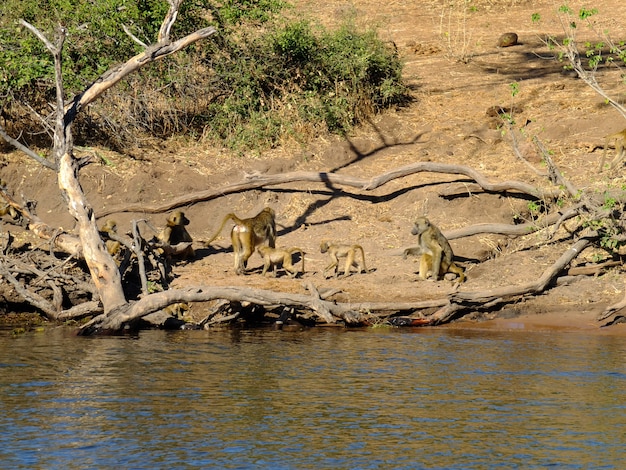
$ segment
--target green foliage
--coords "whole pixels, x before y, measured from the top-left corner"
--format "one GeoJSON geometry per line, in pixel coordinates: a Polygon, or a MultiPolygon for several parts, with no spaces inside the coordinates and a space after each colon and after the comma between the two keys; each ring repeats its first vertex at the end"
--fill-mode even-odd
{"type": "MultiPolygon", "coordinates": [[[[401,79],[402,65],[394,48],[378,39],[375,31],[360,32],[349,23],[335,31],[327,31],[306,21],[280,22],[276,15],[286,4],[281,0],[229,0],[210,2],[184,2],[171,34],[173,40],[212,23],[217,26],[219,34],[168,59],[143,68],[107,94],[107,100],[89,108],[98,111],[76,126],[75,130],[105,140],[115,148],[137,139],[138,131],[162,138],[181,132],[203,137],[235,149],[261,148],[276,145],[286,137],[302,140],[320,131],[345,132],[358,121],[386,107],[404,102],[409,94],[401,79]]],[[[0,96],[8,97],[4,104],[36,101],[44,105],[54,97],[53,59],[41,42],[17,22],[21,17],[35,26],[54,42],[54,30],[60,22],[69,31],[64,48],[64,82],[68,98],[79,92],[118,62],[125,61],[144,49],[122,30],[124,24],[135,37],[147,44],[154,43],[168,7],[166,0],[42,0],[7,0],[0,8],[0,62],[7,65],[0,69],[0,96]]]]}
{"type": "Polygon", "coordinates": [[[622,244],[619,236],[621,232],[618,224],[616,224],[614,220],[609,217],[606,218],[589,220],[583,225],[598,233],[600,247],[610,252],[617,252],[622,244]]]}
{"type": "Polygon", "coordinates": [[[156,0],[144,0],[140,2],[108,0],[93,2],[74,0],[5,0],[0,10],[0,63],[6,64],[0,76],[0,93],[5,94],[10,91],[17,99],[29,95],[35,85],[53,87],[54,74],[52,58],[41,42],[30,31],[18,24],[18,19],[24,19],[39,29],[53,42],[55,30],[60,23],[67,29],[68,37],[64,45],[63,65],[65,86],[71,94],[81,89],[122,57],[130,57],[139,51],[138,47],[122,29],[121,24],[128,25],[135,35],[147,42],[151,42],[158,30],[161,19],[167,10],[167,3],[156,0]]]}
{"type": "Polygon", "coordinates": [[[559,13],[565,14],[567,15],[571,15],[573,14],[573,10],[567,5],[561,5],[558,9],[559,13]]]}
{"type": "MultiPolygon", "coordinates": [[[[557,10],[564,28],[565,36],[561,41],[553,36],[547,36],[545,40],[547,46],[555,52],[555,58],[561,62],[565,62],[564,70],[576,70],[578,75],[595,74],[599,68],[611,65],[622,66],[626,64],[626,56],[625,41],[616,42],[612,40],[608,31],[599,32],[592,18],[600,13],[597,8],[581,7],[575,15],[574,10],[567,5],[563,5],[557,10]],[[584,43],[584,53],[580,53],[575,40],[576,30],[579,26],[578,20],[583,21],[585,26],[604,40],[594,42],[588,41],[584,43]],[[583,55],[587,60],[579,60],[583,55]]],[[[615,106],[622,107],[617,102],[608,98],[604,92],[598,90],[599,85],[592,78],[588,76],[589,84],[605,98],[606,102],[615,106]]],[[[538,22],[541,18],[538,12],[531,16],[533,22],[538,22]]],[[[626,74],[622,74],[621,82],[626,84],[626,74]]]]}
{"type": "MultiPolygon", "coordinates": [[[[40,40],[18,23],[21,18],[34,25],[53,42],[55,30],[61,23],[66,29],[68,38],[64,45],[63,64],[64,84],[69,94],[77,93],[114,64],[131,57],[144,49],[123,30],[123,26],[127,27],[133,35],[146,44],[154,43],[163,19],[169,8],[168,1],[161,0],[3,0],[0,11],[0,63],[6,64],[0,71],[0,94],[5,95],[9,92],[18,100],[30,95],[34,86],[47,86],[53,89],[54,79],[53,60],[40,40]]],[[[171,34],[175,37],[180,37],[200,28],[208,26],[213,14],[222,21],[224,27],[246,20],[267,21],[270,15],[280,10],[285,4],[279,0],[231,0],[220,4],[203,6],[200,2],[187,1],[183,2],[171,34]]]]}
{"type": "Polygon", "coordinates": [[[360,120],[384,108],[407,100],[407,90],[401,79],[402,67],[395,50],[378,39],[374,31],[358,32],[350,23],[332,32],[315,27],[305,20],[289,23],[269,23],[264,32],[250,31],[221,37],[221,41],[210,48],[206,60],[211,62],[214,82],[211,87],[215,97],[207,106],[202,120],[205,124],[201,134],[212,140],[240,150],[274,146],[287,137],[304,141],[311,135],[324,130],[343,134],[360,120]]]}
{"type": "Polygon", "coordinates": [[[609,196],[606,192],[605,194],[604,203],[602,207],[604,210],[611,211],[617,207],[618,203],[618,202],[616,198],[609,196]]]}
{"type": "Polygon", "coordinates": [[[273,33],[270,39],[272,42],[274,52],[299,66],[305,66],[317,51],[319,46],[318,40],[313,33],[308,22],[300,21],[301,22],[291,23],[286,25],[281,29],[273,33]]]}
{"type": "MultiPolygon", "coordinates": [[[[624,40],[616,43],[609,39],[608,32],[604,32],[607,41],[589,42],[584,43],[585,55],[588,59],[587,65],[590,70],[595,71],[599,66],[613,62],[617,59],[623,63],[626,63],[626,51],[624,48],[624,40]]],[[[578,26],[574,16],[574,12],[568,5],[563,5],[558,10],[559,13],[565,15],[570,19],[568,25],[571,31],[561,44],[566,48],[575,48],[573,36],[573,32],[578,26]]],[[[590,19],[599,13],[598,8],[587,8],[583,7],[578,10],[577,18],[582,21],[593,31],[596,29],[590,19]]],[[[552,46],[559,45],[554,37],[550,37],[547,42],[552,46]]],[[[562,50],[558,56],[559,60],[563,60],[566,58],[562,50]]],[[[565,68],[572,69],[571,65],[565,68]]],[[[536,14],[534,14],[533,20],[536,14]]]]}
{"type": "Polygon", "coordinates": [[[232,0],[228,0],[221,3],[221,5],[215,10],[222,25],[237,25],[247,21],[264,23],[272,19],[273,15],[281,11],[287,4],[280,0],[242,0],[236,1],[232,0]]]}
{"type": "Polygon", "coordinates": [[[579,15],[578,15],[581,20],[586,20],[595,15],[598,13],[598,9],[594,8],[593,9],[589,9],[582,7],[579,11],[579,15]]]}
{"type": "Polygon", "coordinates": [[[530,211],[532,215],[536,215],[540,213],[542,210],[543,205],[540,202],[536,201],[529,201],[527,205],[529,210],[530,211]]]}

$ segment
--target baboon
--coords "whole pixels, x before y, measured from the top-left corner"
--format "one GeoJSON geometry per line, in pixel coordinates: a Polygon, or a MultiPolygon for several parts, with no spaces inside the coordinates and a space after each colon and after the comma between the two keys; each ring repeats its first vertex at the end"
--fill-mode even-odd
{"type": "Polygon", "coordinates": [[[100,235],[105,243],[106,248],[109,254],[114,257],[120,252],[121,246],[120,241],[112,239],[117,235],[117,225],[116,221],[112,219],[108,219],[104,224],[99,230],[100,235]]]}
{"type": "Polygon", "coordinates": [[[273,209],[269,207],[265,207],[262,211],[252,218],[241,219],[232,213],[226,215],[216,233],[209,241],[205,242],[207,246],[218,236],[228,221],[232,220],[235,224],[231,231],[231,238],[235,257],[234,266],[236,274],[244,274],[247,268],[247,262],[257,246],[267,240],[269,247],[275,248],[276,233],[275,220],[275,213],[273,209]]]}
{"type": "Polygon", "coordinates": [[[16,220],[20,218],[20,214],[19,213],[14,207],[7,203],[0,207],[0,217],[2,216],[9,215],[11,219],[16,220]]]}
{"type": "Polygon", "coordinates": [[[195,255],[195,251],[191,245],[192,238],[186,229],[185,226],[189,224],[190,222],[182,211],[175,211],[170,214],[166,220],[166,225],[163,229],[157,236],[158,240],[162,243],[170,246],[174,246],[180,243],[189,243],[189,246],[183,249],[180,253],[176,253],[176,256],[184,259],[195,255]]]}
{"type": "Polygon", "coordinates": [[[335,269],[334,277],[338,277],[339,263],[339,258],[346,257],[345,267],[343,276],[349,276],[353,266],[357,268],[358,273],[362,272],[367,273],[367,270],[363,248],[359,245],[355,244],[351,245],[345,244],[330,244],[326,241],[322,241],[320,245],[320,253],[328,253],[331,259],[331,263],[324,269],[323,274],[326,278],[326,273],[333,268],[335,269]],[[355,259],[357,250],[360,252],[362,264],[361,264],[355,259]]]}
{"type": "Polygon", "coordinates": [[[616,133],[605,136],[605,142],[603,154],[599,168],[599,172],[603,171],[606,158],[607,151],[610,141],[615,140],[616,155],[614,159],[610,162],[609,170],[612,170],[617,165],[621,163],[626,155],[626,128],[621,131],[616,133]]]}
{"type": "Polygon", "coordinates": [[[262,275],[265,275],[271,266],[274,271],[274,276],[276,276],[277,266],[280,265],[290,277],[295,277],[297,274],[297,269],[293,264],[292,255],[295,253],[299,253],[302,263],[301,271],[304,275],[304,254],[303,250],[297,247],[283,248],[272,248],[268,246],[262,246],[258,248],[258,252],[264,260],[264,265],[262,275]]]}
{"type": "Polygon", "coordinates": [[[161,310],[161,312],[177,319],[182,319],[186,313],[186,312],[190,310],[190,304],[182,302],[180,303],[170,304],[170,305],[161,310]]]}
{"type": "MultiPolygon", "coordinates": [[[[7,215],[15,222],[20,220],[22,216],[18,210],[9,203],[5,201],[0,210],[0,217],[7,215]]],[[[6,191],[7,184],[3,179],[0,179],[0,188],[6,191]]]]}
{"type": "Polygon", "coordinates": [[[438,228],[425,217],[418,217],[413,226],[411,233],[418,236],[418,246],[413,248],[409,248],[404,251],[404,259],[409,255],[421,256],[420,260],[419,277],[424,280],[428,278],[429,270],[434,279],[438,280],[448,272],[454,273],[459,276],[459,282],[464,282],[465,278],[464,270],[453,262],[454,254],[448,241],[438,228]]]}

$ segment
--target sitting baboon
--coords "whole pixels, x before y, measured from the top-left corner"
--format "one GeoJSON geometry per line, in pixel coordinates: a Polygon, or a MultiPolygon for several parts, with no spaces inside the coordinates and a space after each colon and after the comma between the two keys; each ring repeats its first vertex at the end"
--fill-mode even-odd
{"type": "Polygon", "coordinates": [[[105,244],[107,250],[110,255],[114,257],[120,252],[121,246],[120,241],[115,239],[117,234],[117,225],[116,221],[112,219],[108,219],[99,230],[99,232],[105,244]]]}
{"type": "Polygon", "coordinates": [[[195,252],[191,244],[193,240],[185,227],[190,222],[182,211],[175,211],[169,215],[166,221],[166,225],[157,237],[160,242],[171,247],[173,247],[181,243],[190,243],[183,250],[172,254],[183,259],[194,256],[195,252]]]}
{"type": "Polygon", "coordinates": [[[430,273],[435,280],[438,280],[449,272],[457,274],[461,283],[465,280],[464,270],[453,262],[454,255],[452,250],[448,241],[438,228],[434,225],[425,217],[418,217],[413,226],[411,233],[418,236],[418,247],[409,248],[404,251],[404,259],[409,255],[421,256],[420,260],[419,275],[421,279],[426,280],[430,273]]]}

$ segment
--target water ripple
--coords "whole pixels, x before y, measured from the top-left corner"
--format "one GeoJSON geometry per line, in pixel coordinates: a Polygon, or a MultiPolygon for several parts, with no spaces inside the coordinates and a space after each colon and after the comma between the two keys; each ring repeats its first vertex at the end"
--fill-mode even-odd
{"type": "Polygon", "coordinates": [[[53,333],[0,337],[0,398],[4,412],[0,418],[0,460],[6,468],[136,468],[274,468],[278,469],[405,468],[479,469],[490,468],[626,468],[622,449],[626,423],[623,417],[626,398],[625,345],[611,337],[580,337],[574,334],[529,334],[525,332],[461,332],[441,329],[383,330],[310,330],[299,332],[260,330],[217,332],[144,332],[137,338],[77,338],[62,330],[53,333]]]}

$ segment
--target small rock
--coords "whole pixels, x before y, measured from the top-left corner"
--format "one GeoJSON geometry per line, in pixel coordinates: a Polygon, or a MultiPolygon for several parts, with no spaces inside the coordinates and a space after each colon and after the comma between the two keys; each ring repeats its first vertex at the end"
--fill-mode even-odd
{"type": "Polygon", "coordinates": [[[500,36],[497,42],[497,46],[500,47],[508,47],[513,46],[518,44],[518,36],[517,34],[512,32],[508,32],[500,36]]]}

